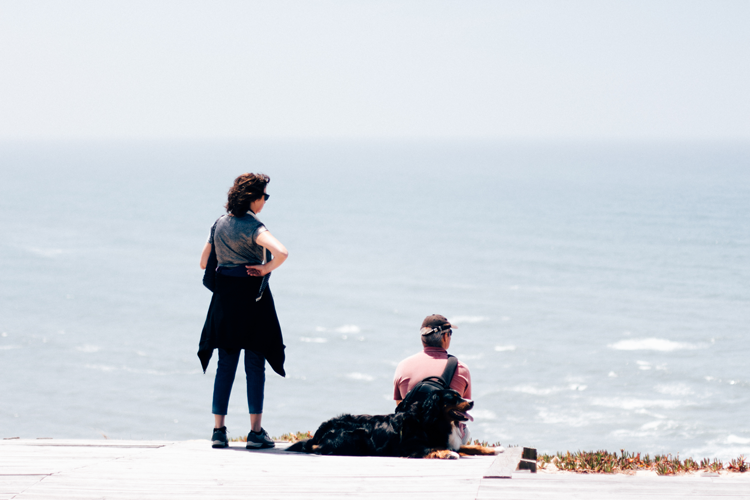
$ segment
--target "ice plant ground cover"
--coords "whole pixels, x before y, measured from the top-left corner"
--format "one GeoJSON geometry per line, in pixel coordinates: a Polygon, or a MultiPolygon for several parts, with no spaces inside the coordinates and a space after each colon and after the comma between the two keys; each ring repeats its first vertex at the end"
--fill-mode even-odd
{"type": "Polygon", "coordinates": [[[680,459],[679,455],[674,458],[671,454],[650,456],[650,454],[630,453],[622,449],[620,455],[601,450],[594,452],[578,451],[573,453],[569,452],[559,452],[555,455],[543,454],[538,457],[537,464],[539,468],[552,471],[557,470],[571,471],[582,473],[621,473],[630,474],[640,471],[654,471],[659,475],[676,475],[694,472],[712,472],[727,471],[744,473],[748,471],[750,464],[743,455],[726,462],[715,459],[703,458],[699,462],[691,458],[680,459]]]}

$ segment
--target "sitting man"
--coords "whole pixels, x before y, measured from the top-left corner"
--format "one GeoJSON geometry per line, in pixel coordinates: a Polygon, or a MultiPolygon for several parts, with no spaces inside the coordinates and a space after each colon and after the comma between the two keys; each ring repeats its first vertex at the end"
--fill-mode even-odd
{"type": "MultiPolygon", "coordinates": [[[[452,325],[443,315],[433,314],[424,319],[420,332],[423,347],[423,351],[407,358],[400,362],[396,369],[394,377],[394,399],[398,403],[407,395],[409,391],[426,377],[435,376],[441,376],[446,366],[448,355],[447,350],[450,346],[452,334],[452,329],[458,326],[452,325]]],[[[471,399],[471,379],[468,367],[459,362],[449,387],[455,390],[465,399],[471,399]]],[[[470,434],[467,428],[462,424],[461,429],[463,433],[462,440],[463,444],[469,444],[470,434]]]]}

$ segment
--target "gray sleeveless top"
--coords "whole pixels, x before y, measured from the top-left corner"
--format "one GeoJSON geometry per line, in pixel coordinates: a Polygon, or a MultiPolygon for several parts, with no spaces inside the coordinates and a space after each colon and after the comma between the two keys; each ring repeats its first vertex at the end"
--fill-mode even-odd
{"type": "Polygon", "coordinates": [[[209,233],[208,243],[214,245],[219,266],[229,268],[248,265],[262,264],[264,257],[264,247],[256,243],[258,236],[267,229],[252,211],[248,211],[244,216],[238,217],[229,214],[221,217],[217,220],[213,239],[209,233]]]}

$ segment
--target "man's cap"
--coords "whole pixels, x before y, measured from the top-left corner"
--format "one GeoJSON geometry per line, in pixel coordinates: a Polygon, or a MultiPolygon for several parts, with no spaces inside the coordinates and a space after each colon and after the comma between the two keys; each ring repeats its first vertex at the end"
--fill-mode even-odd
{"type": "Polygon", "coordinates": [[[439,332],[454,328],[459,328],[455,325],[452,325],[444,315],[435,314],[428,316],[424,320],[420,332],[422,336],[428,335],[437,332],[439,332]]]}

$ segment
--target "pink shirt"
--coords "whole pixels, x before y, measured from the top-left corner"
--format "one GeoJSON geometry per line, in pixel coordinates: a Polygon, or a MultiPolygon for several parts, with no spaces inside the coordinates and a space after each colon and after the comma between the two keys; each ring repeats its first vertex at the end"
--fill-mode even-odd
{"type": "MultiPolygon", "coordinates": [[[[405,359],[398,365],[394,377],[394,400],[402,400],[410,390],[426,377],[433,376],[441,376],[447,362],[447,351],[439,347],[425,347],[423,351],[405,359]]],[[[471,381],[469,369],[459,361],[449,388],[455,389],[463,398],[471,399],[471,381]]]]}

